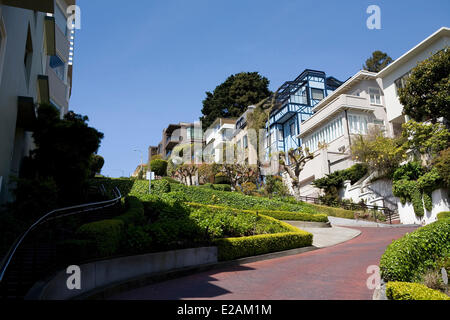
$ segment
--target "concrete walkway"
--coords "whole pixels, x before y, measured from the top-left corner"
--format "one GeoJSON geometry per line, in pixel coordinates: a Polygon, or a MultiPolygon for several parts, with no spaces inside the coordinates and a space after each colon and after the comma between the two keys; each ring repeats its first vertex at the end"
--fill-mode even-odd
{"type": "Polygon", "coordinates": [[[330,247],[350,240],[360,235],[362,233],[358,230],[349,228],[341,227],[319,228],[302,227],[301,222],[291,221],[284,221],[302,230],[304,230],[313,234],[313,246],[320,248],[330,247]]]}
{"type": "Polygon", "coordinates": [[[411,227],[381,228],[360,228],[353,228],[361,233],[359,236],[343,243],[305,253],[235,266],[221,268],[198,273],[180,278],[154,284],[115,295],[111,300],[177,300],[186,299],[247,300],[251,299],[256,300],[371,300],[373,295],[373,290],[368,289],[366,283],[369,276],[366,269],[372,265],[378,265],[381,256],[391,242],[416,229],[411,227]]]}

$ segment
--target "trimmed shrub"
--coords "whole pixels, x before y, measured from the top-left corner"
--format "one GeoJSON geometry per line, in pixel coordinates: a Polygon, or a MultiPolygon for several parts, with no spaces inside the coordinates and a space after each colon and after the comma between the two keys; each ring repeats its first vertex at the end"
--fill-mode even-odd
{"type": "Polygon", "coordinates": [[[450,297],[443,293],[439,291],[435,290],[429,288],[424,285],[416,283],[400,282],[388,282],[386,286],[386,294],[389,300],[450,300],[450,297]]]}
{"type": "Polygon", "coordinates": [[[307,221],[314,222],[328,222],[327,216],[323,214],[313,214],[298,212],[281,211],[261,210],[243,210],[220,206],[214,205],[207,205],[195,203],[186,203],[191,207],[195,208],[199,208],[206,207],[219,210],[230,210],[234,212],[249,213],[270,217],[277,220],[307,221]]]}
{"type": "Polygon", "coordinates": [[[120,247],[122,239],[124,228],[124,222],[120,220],[111,219],[109,220],[104,220],[90,223],[82,225],[76,232],[77,236],[82,240],[86,240],[91,241],[95,244],[95,257],[104,257],[113,255],[117,253],[120,247]]]}
{"type": "Polygon", "coordinates": [[[279,211],[259,210],[256,212],[279,220],[301,221],[318,222],[328,222],[328,219],[327,215],[323,214],[314,214],[298,212],[279,211]]]}
{"type": "Polygon", "coordinates": [[[418,275],[422,274],[428,269],[433,267],[438,259],[447,256],[450,252],[450,219],[444,219],[433,223],[419,229],[409,234],[407,234],[402,238],[392,242],[387,248],[380,261],[380,266],[382,277],[387,281],[401,281],[408,282],[414,280],[418,275]]]}
{"type": "Polygon", "coordinates": [[[169,181],[165,179],[160,179],[162,180],[156,180],[152,181],[151,186],[151,192],[155,194],[160,194],[169,193],[171,190],[169,181]]]}
{"type": "Polygon", "coordinates": [[[152,172],[155,172],[155,175],[160,176],[165,176],[167,171],[168,162],[165,160],[159,159],[155,159],[150,162],[150,168],[152,172]]]}
{"type": "Polygon", "coordinates": [[[442,220],[445,219],[450,218],[450,211],[446,211],[448,212],[441,212],[437,214],[437,218],[438,220],[442,220]]]}
{"type": "Polygon", "coordinates": [[[274,252],[288,250],[312,245],[312,234],[297,229],[297,232],[278,233],[274,234],[260,235],[237,238],[227,238],[214,240],[214,244],[218,247],[218,257],[219,261],[231,260],[250,256],[254,256],[274,252]]]}
{"type": "Polygon", "coordinates": [[[233,191],[232,190],[231,187],[231,185],[227,184],[212,184],[211,187],[214,190],[229,192],[233,191]]]}
{"type": "Polygon", "coordinates": [[[330,216],[343,218],[350,219],[354,219],[355,215],[353,211],[348,210],[340,208],[330,207],[320,205],[310,204],[311,207],[315,209],[316,212],[330,216]]]}
{"type": "Polygon", "coordinates": [[[214,178],[214,184],[230,184],[230,180],[228,178],[225,174],[220,172],[221,173],[216,174],[214,178]]]}
{"type": "Polygon", "coordinates": [[[138,198],[130,196],[126,198],[126,201],[127,211],[123,214],[117,217],[114,219],[122,221],[125,225],[142,225],[146,222],[144,212],[144,207],[142,203],[138,198]]]}

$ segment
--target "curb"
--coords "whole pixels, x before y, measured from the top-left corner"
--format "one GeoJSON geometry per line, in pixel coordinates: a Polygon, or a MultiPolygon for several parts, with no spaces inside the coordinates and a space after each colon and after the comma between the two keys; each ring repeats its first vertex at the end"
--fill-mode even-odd
{"type": "Polygon", "coordinates": [[[247,257],[239,259],[191,267],[183,268],[161,273],[151,274],[147,276],[131,279],[125,281],[112,284],[95,290],[79,296],[72,300],[103,300],[117,294],[150,285],[155,283],[173,279],[201,272],[222,268],[236,266],[261,261],[300,254],[311,251],[318,250],[319,248],[312,246],[300,248],[266,254],[257,256],[247,257]]]}

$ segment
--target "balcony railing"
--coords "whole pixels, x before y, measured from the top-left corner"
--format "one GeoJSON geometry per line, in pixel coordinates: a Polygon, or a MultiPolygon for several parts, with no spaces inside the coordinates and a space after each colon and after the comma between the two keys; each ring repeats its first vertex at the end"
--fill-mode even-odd
{"type": "Polygon", "coordinates": [[[342,94],[332,101],[326,106],[321,109],[310,118],[305,121],[301,124],[301,132],[300,137],[304,137],[322,124],[327,120],[333,117],[338,113],[344,110],[356,110],[366,112],[372,112],[376,109],[370,105],[368,99],[362,97],[344,94],[342,94]]]}

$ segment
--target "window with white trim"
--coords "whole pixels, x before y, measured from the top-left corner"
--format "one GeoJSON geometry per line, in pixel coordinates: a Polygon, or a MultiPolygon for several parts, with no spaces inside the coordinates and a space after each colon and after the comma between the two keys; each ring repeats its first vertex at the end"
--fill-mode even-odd
{"type": "Polygon", "coordinates": [[[343,127],[343,123],[342,121],[343,117],[341,116],[330,122],[306,138],[303,142],[304,147],[308,147],[311,153],[317,150],[319,143],[329,143],[333,141],[342,136],[344,132],[343,127]]]}
{"type": "Polygon", "coordinates": [[[367,134],[368,132],[368,125],[369,121],[367,116],[363,115],[348,115],[349,127],[350,133],[353,134],[367,134]]]}
{"type": "Polygon", "coordinates": [[[381,105],[381,93],[380,89],[376,88],[369,88],[370,103],[373,104],[381,105]]]}

